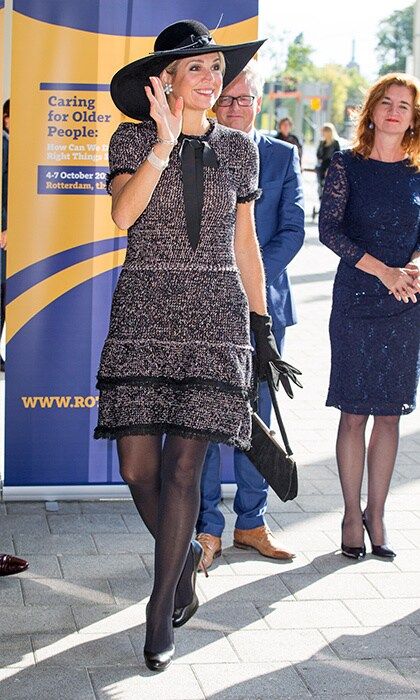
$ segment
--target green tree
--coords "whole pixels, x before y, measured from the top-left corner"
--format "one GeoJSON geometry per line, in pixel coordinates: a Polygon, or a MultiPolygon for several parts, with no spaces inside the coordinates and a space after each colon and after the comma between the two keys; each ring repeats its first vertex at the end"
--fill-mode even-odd
{"type": "Polygon", "coordinates": [[[311,55],[313,51],[312,47],[304,43],[304,38],[301,32],[288,47],[287,59],[283,77],[287,77],[300,80],[309,79],[312,75],[314,69],[314,65],[311,59],[311,55]]]}
{"type": "Polygon", "coordinates": [[[406,58],[412,54],[413,40],[414,4],[402,10],[397,10],[379,23],[378,40],[376,48],[376,52],[381,65],[379,72],[380,75],[396,71],[401,72],[405,71],[406,62],[406,58]]]}

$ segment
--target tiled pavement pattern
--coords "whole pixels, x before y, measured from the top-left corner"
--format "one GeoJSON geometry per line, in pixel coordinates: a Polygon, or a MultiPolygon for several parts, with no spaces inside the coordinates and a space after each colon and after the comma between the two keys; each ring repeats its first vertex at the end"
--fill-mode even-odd
{"type": "Polygon", "coordinates": [[[223,503],[227,523],[223,555],[207,580],[199,577],[200,609],[194,618],[176,633],[176,661],[166,673],[155,675],[145,669],[142,658],[146,601],[151,588],[152,544],[130,501],[61,503],[58,513],[46,513],[44,503],[0,503],[0,551],[15,552],[30,559],[30,569],[20,576],[0,579],[0,697],[4,700],[127,700],[138,699],[181,700],[248,700],[309,697],[406,700],[420,694],[420,437],[419,412],[402,419],[402,440],[387,510],[389,537],[399,555],[392,564],[369,556],[361,563],[352,563],[339,555],[341,503],[333,449],[339,412],[323,407],[330,365],[327,329],[335,257],[317,243],[316,228],[309,223],[305,248],[291,268],[301,323],[287,332],[285,358],[303,369],[304,389],[291,401],[282,396],[285,421],[300,469],[300,494],[293,503],[284,504],[271,495],[267,521],[285,545],[298,553],[293,563],[276,562],[231,547],[234,519],[231,499],[223,503]]]}

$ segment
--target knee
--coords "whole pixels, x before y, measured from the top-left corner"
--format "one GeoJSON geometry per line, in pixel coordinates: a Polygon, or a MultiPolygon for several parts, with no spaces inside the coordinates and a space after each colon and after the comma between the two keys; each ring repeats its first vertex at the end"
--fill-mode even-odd
{"type": "Polygon", "coordinates": [[[359,431],[365,429],[368,418],[368,416],[353,414],[345,413],[343,412],[341,416],[341,423],[347,430],[352,431],[359,431]]]}
{"type": "Polygon", "coordinates": [[[393,429],[398,428],[400,419],[399,415],[395,416],[374,416],[374,422],[375,426],[380,427],[387,429],[393,429]]]}
{"type": "Polygon", "coordinates": [[[144,490],[148,490],[156,488],[159,482],[159,475],[158,470],[150,465],[142,463],[136,460],[135,462],[131,460],[122,460],[120,463],[120,473],[121,477],[126,484],[141,486],[144,490]]]}
{"type": "Polygon", "coordinates": [[[166,473],[166,477],[170,480],[177,489],[186,490],[194,490],[198,485],[200,478],[200,471],[197,467],[197,462],[184,457],[180,457],[174,462],[166,473]]]}

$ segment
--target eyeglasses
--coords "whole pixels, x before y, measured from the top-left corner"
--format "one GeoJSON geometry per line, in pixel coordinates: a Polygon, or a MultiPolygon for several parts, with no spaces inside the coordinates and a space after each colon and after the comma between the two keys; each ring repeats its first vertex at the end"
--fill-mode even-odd
{"type": "Polygon", "coordinates": [[[252,95],[242,95],[235,97],[228,95],[219,97],[217,102],[218,106],[224,107],[228,107],[232,105],[235,100],[239,106],[248,107],[252,105],[256,97],[252,95]]]}

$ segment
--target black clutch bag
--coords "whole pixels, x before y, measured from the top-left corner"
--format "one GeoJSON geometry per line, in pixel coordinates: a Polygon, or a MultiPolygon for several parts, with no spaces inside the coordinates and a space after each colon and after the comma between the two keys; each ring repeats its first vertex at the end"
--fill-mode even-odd
{"type": "Polygon", "coordinates": [[[280,442],[275,431],[270,429],[254,411],[252,418],[252,425],[251,448],[246,452],[247,456],[273,489],[282,501],[294,500],[298,493],[298,480],[296,463],[291,457],[292,453],[278,406],[276,392],[270,375],[268,379],[268,384],[273,406],[285,449],[280,442]]]}

